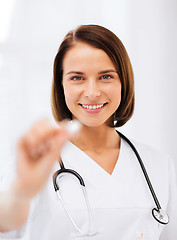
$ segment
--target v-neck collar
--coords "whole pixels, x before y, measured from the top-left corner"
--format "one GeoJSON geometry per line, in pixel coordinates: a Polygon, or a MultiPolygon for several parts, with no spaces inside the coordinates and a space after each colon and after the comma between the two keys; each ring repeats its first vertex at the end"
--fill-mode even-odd
{"type": "Polygon", "coordinates": [[[88,180],[90,184],[93,180],[93,185],[96,182],[97,185],[101,187],[107,187],[107,185],[120,175],[121,175],[121,165],[123,164],[124,146],[124,141],[121,137],[120,144],[120,152],[113,171],[111,175],[105,170],[89,156],[83,151],[75,145],[69,141],[66,143],[61,152],[61,157],[63,161],[66,168],[69,168],[74,170],[78,172],[84,179],[86,181],[88,180]]]}
{"type": "Polygon", "coordinates": [[[99,171],[103,171],[103,173],[109,177],[113,176],[114,172],[115,172],[115,168],[116,168],[120,158],[121,150],[121,144],[122,138],[120,141],[120,149],[118,157],[116,161],[116,163],[113,170],[111,174],[110,174],[102,167],[92,158],[86,153],[71,142],[69,142],[73,149],[74,149],[78,152],[80,152],[80,153],[84,158],[85,159],[90,163],[88,164],[94,165],[94,168],[99,169],[99,171]]]}
{"type": "MultiPolygon", "coordinates": [[[[115,170],[119,159],[120,159],[122,139],[120,136],[120,149],[117,160],[116,159],[116,163],[113,170],[111,174],[110,174],[102,167],[91,157],[86,153],[74,144],[72,142],[68,141],[68,144],[73,148],[71,149],[75,149],[78,153],[79,151],[81,155],[82,154],[84,158],[86,158],[89,162],[93,162],[93,164],[94,164],[96,168],[101,168],[102,171],[106,173],[105,174],[111,177],[112,176],[113,176],[115,170]]],[[[117,131],[116,131],[117,133],[119,132],[117,131]]]]}

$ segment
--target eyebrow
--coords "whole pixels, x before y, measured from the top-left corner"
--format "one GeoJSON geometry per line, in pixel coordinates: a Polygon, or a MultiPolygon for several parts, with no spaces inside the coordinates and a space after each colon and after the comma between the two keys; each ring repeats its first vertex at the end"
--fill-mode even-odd
{"type": "MultiPolygon", "coordinates": [[[[69,72],[65,75],[73,74],[84,75],[84,73],[83,72],[75,71],[71,71],[69,72]]],[[[115,70],[111,69],[109,70],[105,70],[98,73],[99,74],[103,74],[112,72],[117,73],[115,70]]]]}

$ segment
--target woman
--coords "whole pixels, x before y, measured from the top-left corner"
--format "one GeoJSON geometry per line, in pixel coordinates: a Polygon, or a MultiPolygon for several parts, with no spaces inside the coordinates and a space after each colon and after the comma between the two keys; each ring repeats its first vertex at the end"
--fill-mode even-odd
{"type": "Polygon", "coordinates": [[[54,75],[52,89],[52,107],[54,116],[61,128],[55,129],[45,120],[38,123],[17,143],[17,175],[11,185],[1,193],[0,208],[0,223],[1,239],[30,239],[35,240],[44,239],[85,239],[119,239],[123,240],[136,239],[151,239],[156,240],[173,239],[177,234],[175,226],[177,222],[177,209],[176,205],[177,195],[174,168],[169,157],[165,156],[146,146],[134,143],[140,154],[162,206],[168,213],[170,217],[170,223],[166,225],[161,224],[154,219],[151,213],[155,204],[149,190],[136,156],[128,144],[114,128],[124,125],[132,116],[134,108],[134,84],[132,67],[127,53],[121,41],[109,30],[97,25],[84,25],[68,33],[62,43],[56,56],[54,64],[54,75]],[[64,119],[77,120],[83,125],[78,132],[72,135],[66,130],[64,119]],[[86,194],[82,189],[76,175],[69,173],[57,175],[60,166],[72,169],[81,175],[85,182],[86,194]],[[55,188],[59,187],[58,199],[54,190],[52,177],[57,183],[55,188]],[[162,170],[158,173],[159,165],[162,170]]]}

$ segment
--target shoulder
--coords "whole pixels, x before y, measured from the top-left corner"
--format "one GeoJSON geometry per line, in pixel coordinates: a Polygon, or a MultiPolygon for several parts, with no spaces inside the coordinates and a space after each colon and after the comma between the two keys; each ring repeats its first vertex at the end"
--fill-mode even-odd
{"type": "Polygon", "coordinates": [[[160,151],[153,147],[147,144],[141,143],[133,139],[128,139],[130,142],[130,144],[126,141],[126,137],[122,134],[121,135],[121,140],[124,144],[126,151],[126,156],[128,153],[130,157],[135,157],[136,159],[136,156],[132,149],[130,145],[131,144],[133,144],[133,145],[140,156],[145,167],[149,168],[150,171],[156,171],[156,173],[156,174],[160,174],[160,172],[166,172],[169,168],[169,164],[173,163],[172,162],[170,155],[164,152],[160,151]],[[159,170],[159,173],[157,173],[158,172],[159,170]]]}
{"type": "Polygon", "coordinates": [[[166,166],[170,163],[169,162],[171,159],[170,155],[164,152],[160,151],[157,149],[147,144],[141,143],[137,141],[133,140],[131,140],[131,141],[137,150],[139,154],[143,161],[144,158],[145,163],[147,163],[159,166],[159,167],[166,166]]]}
{"type": "MultiPolygon", "coordinates": [[[[167,183],[169,178],[170,172],[170,166],[172,161],[169,155],[165,153],[161,152],[153,147],[149,145],[141,143],[137,141],[130,139],[131,142],[134,146],[139,154],[144,166],[145,166],[147,172],[151,179],[153,179],[154,182],[160,181],[162,183],[166,182],[167,183]]],[[[128,146],[129,144],[125,142],[126,146],[127,144],[127,149],[129,147],[129,151],[131,151],[131,156],[136,158],[134,153],[132,149],[128,146]]]]}

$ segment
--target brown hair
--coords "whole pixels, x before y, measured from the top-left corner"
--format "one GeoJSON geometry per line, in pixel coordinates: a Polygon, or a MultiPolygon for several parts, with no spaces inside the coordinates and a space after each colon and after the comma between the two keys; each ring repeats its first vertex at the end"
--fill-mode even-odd
{"type": "Polygon", "coordinates": [[[52,102],[52,109],[53,115],[56,121],[60,121],[64,119],[72,119],[72,114],[69,110],[66,104],[65,99],[64,92],[62,84],[63,66],[63,60],[65,55],[67,51],[73,47],[76,42],[82,42],[87,43],[92,46],[105,51],[112,61],[115,67],[120,79],[122,87],[121,94],[121,102],[116,112],[112,115],[111,120],[110,127],[119,127],[125,124],[129,120],[133,113],[134,107],[134,77],[132,68],[130,60],[128,55],[124,46],[118,37],[113,33],[109,30],[101,26],[95,25],[82,25],[73,31],[70,31],[66,36],[60,46],[57,54],[54,61],[53,75],[52,92],[51,100],[52,102]]]}

